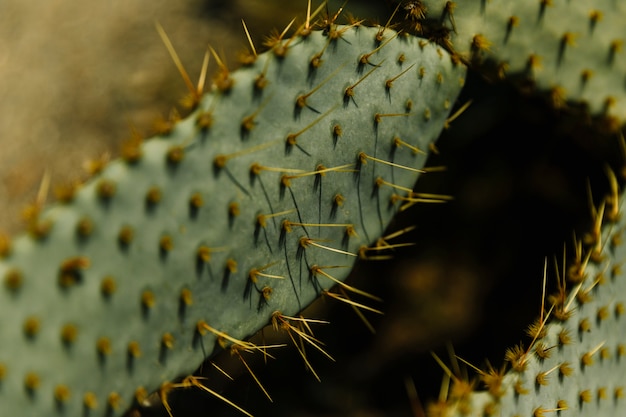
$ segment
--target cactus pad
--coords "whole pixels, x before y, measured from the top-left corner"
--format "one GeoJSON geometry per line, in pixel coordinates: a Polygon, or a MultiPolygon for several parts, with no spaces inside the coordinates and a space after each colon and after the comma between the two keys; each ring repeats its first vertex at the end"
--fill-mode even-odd
{"type": "Polygon", "coordinates": [[[505,355],[509,370],[491,368],[478,372],[483,391],[474,391],[471,384],[458,375],[452,376],[453,384],[448,401],[431,405],[429,416],[483,416],[487,415],[520,416],[570,415],[574,416],[622,416],[626,407],[624,395],[626,368],[624,358],[626,351],[623,336],[626,331],[625,311],[626,301],[626,280],[621,262],[626,255],[626,247],[623,242],[626,225],[623,213],[618,214],[616,194],[594,211],[596,218],[596,229],[586,236],[585,243],[578,241],[568,267],[559,272],[559,291],[546,300],[547,305],[543,317],[529,327],[528,333],[534,338],[529,349],[520,345],[509,349],[505,355]],[[600,234],[600,225],[603,219],[608,220],[600,234]]]}
{"type": "MultiPolygon", "coordinates": [[[[109,164],[81,187],[64,195],[65,202],[32,213],[28,232],[1,246],[0,279],[0,409],[3,415],[54,416],[115,416],[171,380],[191,373],[206,357],[223,348],[253,348],[241,341],[267,324],[276,310],[291,316],[346,277],[356,258],[375,258],[381,249],[394,245],[392,240],[379,240],[393,215],[403,206],[420,200],[410,191],[425,160],[425,149],[440,133],[466,74],[440,46],[387,29],[329,25],[322,31],[301,30],[297,36],[276,42],[268,52],[253,56],[246,66],[232,73],[222,66],[209,93],[203,96],[195,112],[163,134],[144,143],[130,142],[122,151],[123,158],[109,164]]],[[[364,295],[345,284],[339,288],[358,297],[364,295]]]]}
{"type": "Polygon", "coordinates": [[[441,0],[409,2],[412,11],[419,9],[421,13],[412,17],[417,21],[418,29],[428,31],[428,26],[438,27],[429,35],[447,45],[466,60],[476,65],[491,68],[495,76],[521,79],[526,87],[531,86],[546,94],[556,107],[565,107],[567,103],[588,109],[593,116],[607,117],[623,125],[626,120],[626,54],[624,50],[626,39],[624,24],[626,17],[626,3],[618,1],[601,0],[591,3],[562,0],[528,0],[505,2],[500,1],[474,0],[453,2],[441,0]]]}

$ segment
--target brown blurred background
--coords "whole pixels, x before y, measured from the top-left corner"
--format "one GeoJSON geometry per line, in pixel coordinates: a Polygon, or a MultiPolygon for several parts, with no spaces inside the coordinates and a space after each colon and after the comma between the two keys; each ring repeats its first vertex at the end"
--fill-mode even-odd
{"type": "MultiPolygon", "coordinates": [[[[315,332],[337,361],[331,362],[311,349],[311,362],[321,376],[322,384],[307,373],[295,349],[276,351],[277,360],[253,368],[275,400],[270,404],[246,373],[234,383],[216,384],[224,394],[258,416],[413,416],[404,381],[413,380],[423,403],[437,396],[442,373],[428,351],[435,350],[447,361],[445,344],[451,341],[459,355],[482,367],[488,357],[495,366],[501,364],[505,348],[524,339],[523,329],[539,312],[544,257],[562,254],[564,240],[586,224],[588,217],[586,186],[588,178],[601,195],[603,162],[617,151],[581,128],[574,135],[559,113],[545,107],[541,100],[524,98],[507,86],[489,84],[473,75],[460,101],[475,100],[464,116],[454,123],[438,144],[440,155],[432,157],[431,165],[447,165],[448,172],[429,176],[418,183],[419,190],[454,195],[452,204],[417,207],[399,218],[397,226],[418,225],[413,235],[405,237],[417,245],[398,253],[393,262],[358,266],[352,283],[383,298],[384,317],[367,314],[378,332],[373,337],[348,306],[323,301],[307,314],[332,321],[315,332]]],[[[20,229],[20,209],[34,200],[45,172],[50,175],[53,185],[85,177],[82,165],[90,159],[117,155],[120,142],[129,137],[133,130],[148,137],[157,117],[165,117],[187,91],[155,28],[155,20],[164,27],[193,80],[197,79],[207,44],[224,54],[229,67],[236,68],[235,53],[248,45],[240,21],[244,18],[258,46],[273,27],[282,29],[295,15],[304,15],[306,0],[194,0],[175,2],[160,0],[111,0],[96,2],[73,0],[4,0],[0,6],[0,198],[0,229],[13,234],[20,229]]],[[[235,411],[204,393],[182,393],[171,398],[175,417],[238,415],[235,411]]],[[[393,8],[386,0],[352,1],[345,8],[355,15],[385,23],[393,8]]],[[[142,410],[144,416],[166,415],[161,408],[142,410]]],[[[329,10],[334,13],[343,2],[330,0],[329,10]]]]}

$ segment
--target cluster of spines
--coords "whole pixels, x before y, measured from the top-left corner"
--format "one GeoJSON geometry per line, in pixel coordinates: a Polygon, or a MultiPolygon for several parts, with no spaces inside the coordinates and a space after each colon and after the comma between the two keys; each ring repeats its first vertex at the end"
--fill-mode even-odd
{"type": "MultiPolygon", "coordinates": [[[[560,270],[555,259],[558,292],[543,299],[541,317],[527,327],[527,334],[532,340],[527,349],[521,344],[509,348],[505,354],[505,366],[496,369],[489,365],[485,370],[469,365],[478,372],[478,380],[486,391],[476,391],[477,381],[471,381],[457,369],[454,373],[436,357],[446,371],[447,377],[452,380],[452,387],[442,394],[445,399],[429,406],[428,416],[508,415],[523,417],[541,417],[575,410],[580,413],[606,412],[620,415],[626,406],[625,397],[626,384],[619,377],[623,372],[619,370],[626,354],[626,343],[619,340],[624,325],[612,329],[614,340],[603,339],[601,333],[611,321],[616,323],[624,319],[626,299],[622,298],[623,276],[615,252],[622,253],[623,235],[626,231],[618,205],[620,200],[617,184],[613,183],[613,192],[603,200],[599,206],[592,209],[593,226],[583,239],[575,240],[573,255],[568,258],[564,255],[560,270]],[[608,296],[598,295],[598,291],[610,292],[608,296]],[[591,372],[601,366],[604,371],[591,372]],[[607,372],[617,376],[612,379],[607,372]],[[594,403],[596,409],[589,408],[594,403]]],[[[615,179],[614,173],[610,172],[610,178],[615,179]]]]}

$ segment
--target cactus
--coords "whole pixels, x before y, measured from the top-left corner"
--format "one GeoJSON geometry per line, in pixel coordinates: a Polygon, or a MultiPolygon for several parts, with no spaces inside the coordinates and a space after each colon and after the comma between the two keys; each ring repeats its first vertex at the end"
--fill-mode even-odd
{"type": "MultiPolygon", "coordinates": [[[[466,77],[463,63],[483,75],[512,81],[546,96],[554,107],[599,119],[602,131],[618,132],[625,120],[624,63],[618,28],[626,11],[620,2],[599,1],[591,11],[567,1],[520,1],[506,7],[489,1],[449,2],[435,1],[402,1],[408,28],[425,39],[399,33],[387,27],[338,26],[330,16],[321,23],[323,31],[314,31],[309,20],[291,37],[271,37],[271,51],[258,55],[253,51],[243,68],[231,73],[222,62],[210,93],[199,98],[194,113],[144,144],[129,142],[122,157],[97,173],[88,183],[63,195],[65,201],[42,211],[33,208],[27,233],[10,242],[2,241],[0,341],[11,340],[0,347],[0,410],[14,415],[118,415],[156,390],[166,408],[169,390],[192,385],[209,390],[197,379],[176,380],[192,372],[203,360],[225,349],[240,357],[244,352],[270,349],[244,340],[269,322],[286,321],[321,294],[367,309],[353,298],[378,299],[343,282],[356,258],[372,259],[397,245],[384,232],[395,213],[417,202],[445,197],[418,195],[410,190],[424,165],[426,150],[450,121],[447,116],[466,77]]],[[[620,415],[624,345],[619,341],[623,303],[619,264],[624,255],[618,238],[624,226],[618,222],[616,179],[611,197],[594,210],[595,236],[583,244],[577,241],[573,268],[579,284],[569,296],[563,284],[549,313],[543,313],[530,348],[513,347],[507,354],[512,371],[478,371],[488,391],[472,392],[473,386],[448,369],[447,375],[459,389],[451,391],[448,401],[430,406],[432,415],[544,415],[548,412],[620,415]],[[605,217],[611,224],[598,232],[605,217]]]]}
{"type": "Polygon", "coordinates": [[[619,207],[623,202],[614,187],[614,193],[603,200],[594,211],[594,227],[584,238],[574,242],[575,252],[570,261],[562,264],[559,273],[556,293],[544,300],[541,316],[527,331],[533,340],[527,349],[521,344],[508,349],[505,356],[510,369],[489,367],[483,370],[478,369],[478,378],[486,390],[473,392],[474,383],[442,364],[452,384],[445,401],[430,405],[429,416],[482,416],[487,415],[542,416],[547,414],[621,416],[624,412],[625,367],[623,358],[626,353],[624,341],[625,281],[623,272],[625,219],[619,207]]]}
{"type": "MultiPolygon", "coordinates": [[[[573,252],[558,273],[558,292],[546,300],[540,319],[528,329],[533,340],[528,348],[518,345],[506,350],[507,367],[479,369],[470,364],[477,372],[481,387],[476,391],[477,382],[452,370],[437,358],[445,370],[450,389],[441,394],[446,397],[430,405],[426,413],[431,416],[468,416],[501,415],[520,416],[569,415],[620,415],[624,414],[623,343],[624,278],[620,267],[624,256],[621,238],[624,229],[623,218],[618,209],[618,176],[608,170],[612,193],[593,210],[593,229],[582,239],[574,239],[573,252]]],[[[626,62],[620,52],[623,39],[620,23],[626,14],[623,3],[605,1],[587,5],[547,1],[514,2],[505,5],[487,1],[449,2],[435,1],[402,2],[409,18],[411,29],[438,41],[472,68],[488,78],[514,81],[525,93],[534,92],[546,97],[551,106],[566,114],[577,114],[583,120],[592,119],[598,132],[617,132],[607,142],[623,142],[623,124],[625,119],[624,80],[626,62]]],[[[598,148],[605,139],[597,132],[591,146],[598,148]]],[[[580,121],[569,120],[569,130],[580,121]]],[[[623,159],[616,168],[622,171],[623,159]]]]}
{"type": "Polygon", "coordinates": [[[410,191],[425,161],[425,150],[439,134],[464,80],[465,68],[454,63],[442,48],[414,37],[402,36],[385,27],[338,26],[330,21],[325,31],[311,31],[308,20],[290,39],[277,39],[269,52],[251,55],[248,65],[231,74],[222,64],[211,91],[200,99],[196,111],[163,134],[144,143],[128,142],[120,160],[111,163],[84,185],[61,196],[64,201],[43,211],[34,207],[26,234],[3,244],[0,339],[7,342],[0,349],[0,409],[11,415],[119,415],[129,406],[144,399],[149,392],[171,388],[173,379],[190,373],[206,358],[222,348],[237,352],[263,349],[243,340],[274,319],[293,316],[321,294],[351,302],[351,297],[375,297],[342,283],[356,258],[375,258],[394,246],[393,238],[382,235],[394,213],[425,198],[410,191]],[[340,292],[328,291],[339,284],[340,292]]]}
{"type": "Polygon", "coordinates": [[[594,116],[604,120],[605,127],[614,130],[626,119],[626,87],[624,83],[624,72],[626,57],[622,50],[625,39],[621,25],[626,14],[626,3],[609,0],[596,1],[591,4],[574,3],[563,0],[529,0],[506,3],[481,0],[462,1],[426,0],[406,3],[411,5],[415,29],[426,36],[436,39],[483,73],[495,79],[504,78],[516,80],[526,89],[534,89],[546,95],[556,107],[580,108],[594,116]]]}

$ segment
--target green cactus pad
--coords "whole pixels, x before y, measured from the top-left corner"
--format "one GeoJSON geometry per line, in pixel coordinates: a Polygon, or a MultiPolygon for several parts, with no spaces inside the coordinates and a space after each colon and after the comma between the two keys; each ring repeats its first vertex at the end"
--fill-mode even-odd
{"type": "Polygon", "coordinates": [[[404,205],[415,202],[410,191],[426,158],[424,152],[441,131],[466,75],[464,67],[455,65],[448,54],[437,45],[387,29],[330,25],[325,31],[308,32],[279,43],[233,74],[223,69],[193,114],[175,125],[170,132],[139,145],[131,143],[123,152],[124,158],[110,164],[62,203],[33,216],[29,231],[3,247],[4,258],[0,263],[0,405],[3,416],[116,416],[162,384],[188,374],[215,351],[250,336],[267,324],[276,310],[291,316],[347,276],[356,258],[374,257],[379,251],[366,248],[380,238],[393,215],[404,205]]]}
{"type": "Polygon", "coordinates": [[[609,218],[601,233],[589,233],[586,244],[576,242],[577,252],[566,270],[559,273],[559,292],[548,299],[544,319],[529,327],[529,334],[535,337],[530,349],[518,346],[507,351],[508,371],[491,369],[484,371],[478,376],[486,390],[472,392],[467,381],[456,379],[447,402],[432,405],[430,416],[528,416],[537,417],[550,415],[577,416],[623,416],[626,412],[626,345],[622,337],[626,332],[626,278],[622,264],[626,254],[624,235],[626,231],[626,218],[623,214],[616,216],[618,208],[607,201],[596,212],[596,218],[609,218]]]}
{"type": "Polygon", "coordinates": [[[575,2],[564,0],[527,0],[505,1],[469,0],[455,2],[440,0],[426,0],[415,2],[426,17],[416,16],[419,26],[442,25],[447,29],[437,31],[431,35],[443,43],[450,43],[453,50],[467,60],[479,66],[487,63],[497,71],[496,75],[502,77],[521,78],[526,86],[531,85],[546,93],[556,106],[563,107],[566,103],[583,105],[595,116],[609,116],[623,124],[626,120],[626,34],[624,26],[626,19],[626,3],[620,1],[602,0],[591,2],[575,2]]]}

